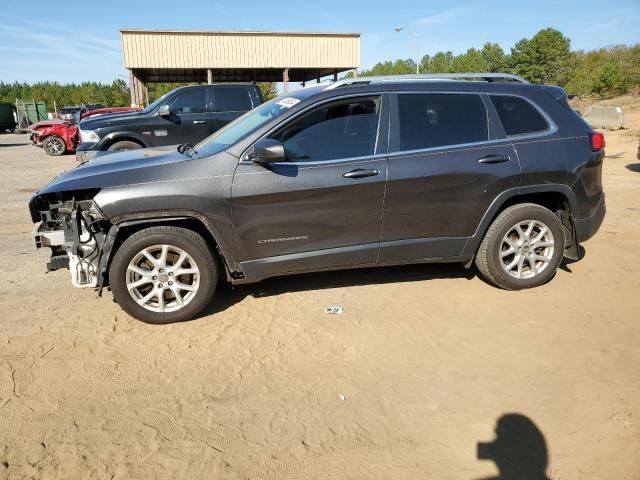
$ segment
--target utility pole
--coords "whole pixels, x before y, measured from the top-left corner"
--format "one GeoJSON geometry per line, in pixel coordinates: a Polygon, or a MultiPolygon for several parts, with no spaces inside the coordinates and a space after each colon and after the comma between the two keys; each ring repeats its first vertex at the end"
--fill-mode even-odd
{"type": "Polygon", "coordinates": [[[416,74],[419,74],[420,56],[420,52],[419,41],[420,35],[417,33],[407,28],[403,27],[396,27],[395,30],[397,32],[404,31],[402,30],[406,31],[412,35],[416,38],[416,74]]]}

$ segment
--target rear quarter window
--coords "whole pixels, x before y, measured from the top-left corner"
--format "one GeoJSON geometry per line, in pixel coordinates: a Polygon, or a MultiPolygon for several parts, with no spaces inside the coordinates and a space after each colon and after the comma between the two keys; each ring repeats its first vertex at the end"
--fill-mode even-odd
{"type": "Polygon", "coordinates": [[[491,100],[496,110],[507,135],[518,135],[534,133],[545,131],[549,129],[549,124],[539,111],[528,101],[518,97],[502,95],[491,95],[491,100]]]}

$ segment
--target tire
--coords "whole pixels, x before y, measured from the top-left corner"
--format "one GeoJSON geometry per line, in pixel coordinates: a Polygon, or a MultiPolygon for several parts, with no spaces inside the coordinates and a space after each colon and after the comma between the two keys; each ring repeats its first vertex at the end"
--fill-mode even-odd
{"type": "Polygon", "coordinates": [[[140,144],[132,141],[118,141],[111,145],[107,150],[110,151],[120,151],[140,149],[143,148],[140,144]]]}
{"type": "Polygon", "coordinates": [[[138,231],[129,237],[116,252],[109,273],[109,278],[114,300],[131,316],[147,323],[158,324],[166,324],[192,319],[204,309],[211,301],[218,282],[218,270],[216,261],[203,237],[191,230],[170,226],[157,226],[138,231]],[[153,265],[143,253],[144,249],[156,259],[153,265]],[[163,246],[167,246],[166,261],[162,263],[163,246]],[[177,265],[177,257],[182,258],[182,251],[187,255],[182,262],[177,265]],[[179,289],[178,285],[188,286],[196,291],[179,289]],[[180,306],[176,293],[176,289],[184,305],[180,306]],[[180,274],[179,271],[188,271],[192,274],[180,274]],[[137,271],[145,271],[144,275],[140,275],[137,271]],[[141,283],[139,287],[133,287],[137,283],[141,283]]]}
{"type": "Polygon", "coordinates": [[[56,135],[51,135],[43,140],[43,148],[46,153],[51,156],[60,156],[66,153],[67,149],[66,145],[63,139],[56,135]]]}
{"type": "Polygon", "coordinates": [[[536,287],[548,282],[554,275],[564,255],[565,239],[561,222],[553,212],[536,204],[525,203],[509,207],[499,214],[487,230],[476,255],[476,266],[484,278],[491,283],[506,290],[517,290],[536,287]],[[530,237],[526,236],[531,227],[530,237]],[[543,232],[545,226],[547,230],[543,232]]]}

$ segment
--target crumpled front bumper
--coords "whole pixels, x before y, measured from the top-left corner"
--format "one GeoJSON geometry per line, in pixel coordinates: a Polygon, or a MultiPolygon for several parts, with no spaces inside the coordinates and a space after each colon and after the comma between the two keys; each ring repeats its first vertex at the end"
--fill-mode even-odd
{"type": "Polygon", "coordinates": [[[64,249],[65,241],[64,230],[48,230],[43,227],[43,222],[41,221],[35,223],[32,232],[37,249],[47,247],[52,249],[51,259],[47,264],[47,271],[54,271],[63,268],[69,268],[69,258],[64,249]]]}
{"type": "Polygon", "coordinates": [[[50,205],[48,210],[35,211],[31,207],[32,217],[35,221],[32,233],[37,248],[43,248],[47,247],[51,249],[51,259],[47,264],[47,269],[51,271],[69,267],[73,286],[80,288],[95,288],[102,285],[100,277],[100,263],[107,225],[100,211],[92,200],[79,201],[71,200],[50,205]],[[41,214],[41,219],[37,221],[37,214],[41,214]]]}
{"type": "Polygon", "coordinates": [[[40,134],[36,131],[31,131],[30,134],[30,140],[33,146],[42,147],[42,142],[40,134]]]}

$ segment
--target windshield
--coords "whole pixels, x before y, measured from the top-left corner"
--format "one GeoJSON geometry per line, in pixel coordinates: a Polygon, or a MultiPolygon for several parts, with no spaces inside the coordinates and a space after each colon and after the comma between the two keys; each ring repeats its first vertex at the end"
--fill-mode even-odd
{"type": "Polygon", "coordinates": [[[172,92],[167,92],[148,106],[141,112],[144,113],[149,113],[157,107],[167,96],[167,95],[172,92]]]}
{"type": "Polygon", "coordinates": [[[211,155],[222,151],[234,144],[272,119],[278,117],[300,101],[298,98],[282,96],[271,100],[252,110],[246,113],[220,130],[205,139],[195,147],[196,151],[205,155],[211,155]]]}

